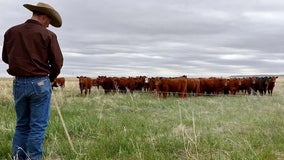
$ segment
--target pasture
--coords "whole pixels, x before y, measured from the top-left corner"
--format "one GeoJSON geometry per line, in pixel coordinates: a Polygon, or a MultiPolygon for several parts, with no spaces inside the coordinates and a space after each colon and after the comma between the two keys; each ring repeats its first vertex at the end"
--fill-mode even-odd
{"type": "MultiPolygon", "coordinates": [[[[45,144],[44,159],[49,160],[65,160],[69,159],[80,160],[110,160],[114,159],[133,160],[171,160],[175,159],[186,160],[206,160],[211,159],[230,160],[251,159],[249,160],[273,159],[277,160],[284,159],[284,80],[281,76],[277,80],[273,96],[266,95],[262,96],[243,95],[225,96],[226,95],[190,97],[183,99],[171,96],[166,99],[155,97],[153,93],[137,92],[133,94],[111,94],[105,95],[103,91],[93,87],[90,95],[81,97],[77,78],[66,78],[65,89],[55,88],[53,92],[50,124],[47,129],[45,144]],[[55,105],[59,106],[74,148],[71,147],[55,105]]],[[[13,107],[12,84],[12,79],[1,78],[0,83],[0,159],[10,159],[11,143],[15,125],[15,115],[13,107]]]]}

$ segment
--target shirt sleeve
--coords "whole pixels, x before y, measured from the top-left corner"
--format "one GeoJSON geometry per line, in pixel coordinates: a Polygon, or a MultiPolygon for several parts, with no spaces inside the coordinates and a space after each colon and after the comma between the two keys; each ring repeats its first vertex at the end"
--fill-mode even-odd
{"type": "Polygon", "coordinates": [[[7,46],[6,42],[7,44],[6,39],[6,33],[4,36],[4,39],[2,51],[2,58],[3,62],[7,63],[8,65],[8,57],[7,50],[7,46]]]}
{"type": "Polygon", "coordinates": [[[53,34],[51,40],[50,46],[50,50],[49,55],[50,53],[49,59],[50,69],[50,73],[49,77],[51,82],[53,82],[56,77],[60,74],[60,71],[63,65],[63,56],[58,42],[57,37],[55,34],[53,34]]]}

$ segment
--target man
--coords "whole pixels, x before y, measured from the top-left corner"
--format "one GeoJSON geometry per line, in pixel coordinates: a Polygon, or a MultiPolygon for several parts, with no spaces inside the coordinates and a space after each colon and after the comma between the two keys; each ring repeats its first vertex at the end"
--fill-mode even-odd
{"type": "Polygon", "coordinates": [[[15,109],[17,118],[15,131],[12,144],[12,154],[14,159],[26,159],[39,160],[42,156],[45,131],[49,121],[50,111],[50,103],[52,91],[51,88],[51,84],[59,74],[63,64],[63,56],[55,34],[47,29],[50,24],[55,27],[61,27],[62,23],[61,17],[57,11],[50,5],[43,3],[38,3],[37,5],[25,4],[22,6],[33,12],[31,19],[29,19],[24,23],[13,27],[7,30],[4,36],[4,42],[2,54],[2,60],[9,65],[7,71],[10,75],[15,76],[13,83],[13,92],[15,105],[15,109]]]}

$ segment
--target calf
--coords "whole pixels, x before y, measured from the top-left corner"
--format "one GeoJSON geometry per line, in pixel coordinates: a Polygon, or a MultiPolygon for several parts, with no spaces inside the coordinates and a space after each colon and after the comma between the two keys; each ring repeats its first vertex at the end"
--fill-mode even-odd
{"type": "Polygon", "coordinates": [[[272,95],[273,89],[275,85],[276,79],[279,77],[277,76],[271,76],[273,77],[269,77],[268,84],[268,94],[271,95],[272,95]]]}
{"type": "Polygon", "coordinates": [[[56,78],[52,84],[52,91],[54,87],[59,87],[64,88],[65,86],[65,78],[63,77],[59,77],[61,78],[56,78]]]}
{"type": "Polygon", "coordinates": [[[91,87],[93,86],[93,79],[89,77],[83,76],[77,76],[77,77],[79,80],[79,85],[81,93],[82,96],[83,90],[84,90],[85,94],[86,96],[88,92],[90,95],[91,91],[91,87]]]}

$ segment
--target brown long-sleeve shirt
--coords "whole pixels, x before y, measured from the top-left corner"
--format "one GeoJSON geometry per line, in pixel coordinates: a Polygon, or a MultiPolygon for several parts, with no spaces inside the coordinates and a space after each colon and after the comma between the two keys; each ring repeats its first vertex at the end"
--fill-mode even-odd
{"type": "Polygon", "coordinates": [[[4,36],[4,41],[2,53],[2,60],[10,66],[7,71],[10,75],[18,77],[46,76],[50,76],[49,77],[52,82],[59,74],[63,64],[63,56],[60,47],[58,43],[56,34],[47,29],[38,22],[34,20],[30,19],[24,23],[13,27],[7,30],[4,36]]]}

